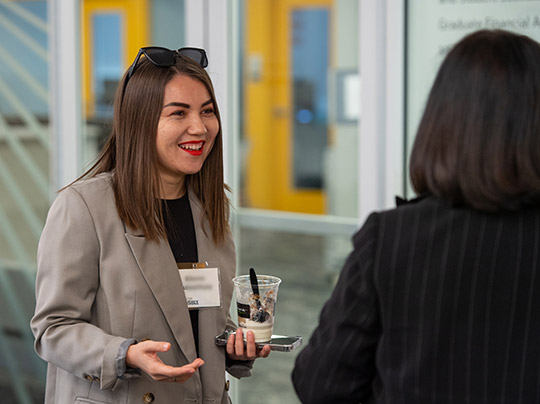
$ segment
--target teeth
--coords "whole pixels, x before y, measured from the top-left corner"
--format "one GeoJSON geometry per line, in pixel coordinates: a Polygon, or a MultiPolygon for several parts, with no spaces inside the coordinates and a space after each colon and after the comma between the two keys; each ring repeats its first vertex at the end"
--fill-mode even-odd
{"type": "Polygon", "coordinates": [[[188,144],[180,144],[179,147],[185,150],[196,151],[201,150],[202,146],[202,143],[193,144],[192,143],[188,144]]]}

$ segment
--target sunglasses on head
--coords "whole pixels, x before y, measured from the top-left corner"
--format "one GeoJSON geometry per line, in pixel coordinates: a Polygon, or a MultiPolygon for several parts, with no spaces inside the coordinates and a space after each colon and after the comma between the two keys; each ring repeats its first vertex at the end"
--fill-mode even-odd
{"type": "Polygon", "coordinates": [[[191,47],[184,47],[176,50],[172,50],[162,47],[150,46],[152,47],[144,47],[140,49],[134,61],[129,68],[126,78],[124,82],[123,91],[124,93],[127,83],[133,74],[141,56],[144,55],[150,62],[159,67],[169,67],[175,65],[175,60],[178,55],[188,58],[198,63],[201,67],[206,68],[208,65],[208,61],[206,53],[204,49],[191,47]]]}

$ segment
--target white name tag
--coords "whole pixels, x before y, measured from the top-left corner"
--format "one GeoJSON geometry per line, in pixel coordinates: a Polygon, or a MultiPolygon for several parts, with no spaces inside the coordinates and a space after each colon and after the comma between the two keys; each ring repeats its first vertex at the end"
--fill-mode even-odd
{"type": "Polygon", "coordinates": [[[221,307],[221,292],[219,270],[218,268],[199,268],[195,269],[180,269],[179,272],[183,285],[188,307],[189,309],[193,309],[215,307],[221,307]]]}

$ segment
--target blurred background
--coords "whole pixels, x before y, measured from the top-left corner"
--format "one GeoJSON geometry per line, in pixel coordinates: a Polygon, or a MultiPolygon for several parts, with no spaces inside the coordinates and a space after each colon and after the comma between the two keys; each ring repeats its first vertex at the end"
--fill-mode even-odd
{"type": "MultiPolygon", "coordinates": [[[[156,45],[174,49],[184,46],[205,47],[209,56],[208,72],[213,79],[223,120],[226,177],[234,207],[231,218],[238,252],[238,274],[245,274],[251,266],[259,273],[282,277],[276,309],[275,333],[302,336],[307,343],[351,246],[351,237],[371,211],[393,207],[395,195],[412,197],[405,166],[423,104],[436,71],[449,47],[469,32],[482,28],[504,28],[540,38],[540,0],[517,1],[383,0],[0,0],[0,243],[0,402],[24,404],[43,403],[46,365],[35,355],[29,321],[33,313],[37,244],[49,206],[58,189],[71,182],[93,162],[110,130],[113,96],[121,76],[142,46],[156,45]]],[[[231,395],[234,403],[298,403],[289,378],[298,349],[290,353],[276,353],[256,363],[252,378],[232,382],[231,395]]]]}

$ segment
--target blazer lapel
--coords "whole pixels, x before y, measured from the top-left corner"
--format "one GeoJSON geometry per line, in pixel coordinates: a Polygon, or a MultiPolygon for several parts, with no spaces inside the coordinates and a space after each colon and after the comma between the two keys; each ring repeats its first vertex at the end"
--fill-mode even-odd
{"type": "Polygon", "coordinates": [[[196,237],[197,248],[199,261],[202,262],[206,261],[210,262],[209,256],[215,249],[209,238],[212,237],[211,230],[209,227],[207,220],[202,220],[204,214],[202,208],[202,206],[197,198],[193,195],[193,191],[188,193],[192,213],[196,237]]]}
{"type": "MultiPolygon", "coordinates": [[[[208,262],[211,266],[213,262],[211,254],[214,249],[210,248],[210,244],[209,237],[211,237],[211,231],[206,220],[201,220],[203,216],[203,209],[198,199],[194,196],[193,192],[188,192],[195,230],[199,262],[208,262]]],[[[199,338],[206,337],[206,326],[208,322],[216,318],[215,310],[199,310],[199,338]]]]}
{"type": "Polygon", "coordinates": [[[125,236],[137,261],[139,267],[148,285],[160,306],[180,348],[189,362],[196,360],[196,352],[190,318],[182,283],[170,246],[166,240],[160,240],[159,242],[149,241],[143,235],[127,228],[125,236]]]}

